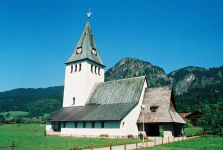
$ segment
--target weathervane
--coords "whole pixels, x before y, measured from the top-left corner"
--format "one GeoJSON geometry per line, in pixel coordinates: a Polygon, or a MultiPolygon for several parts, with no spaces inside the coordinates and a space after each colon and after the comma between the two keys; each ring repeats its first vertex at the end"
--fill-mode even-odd
{"type": "Polygon", "coordinates": [[[90,16],[92,13],[90,11],[90,7],[89,9],[89,13],[87,13],[88,19],[89,21],[90,16]]]}

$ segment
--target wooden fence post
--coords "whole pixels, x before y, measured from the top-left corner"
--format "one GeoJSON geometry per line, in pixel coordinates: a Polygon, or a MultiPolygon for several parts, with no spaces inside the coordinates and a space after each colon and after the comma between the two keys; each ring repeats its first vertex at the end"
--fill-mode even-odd
{"type": "Polygon", "coordinates": [[[47,146],[47,140],[45,143],[45,150],[46,150],[47,146]]]}
{"type": "Polygon", "coordinates": [[[126,150],[126,141],[124,141],[124,150],[126,150]]]}
{"type": "Polygon", "coordinates": [[[12,150],[13,150],[14,145],[14,141],[12,144],[12,150]]]}
{"type": "Polygon", "coordinates": [[[154,138],[154,146],[156,146],[156,138],[154,138]]]}
{"type": "Polygon", "coordinates": [[[82,147],[80,147],[80,150],[82,150],[82,147]]]}
{"type": "Polygon", "coordinates": [[[178,142],[179,140],[179,134],[178,136],[178,142]]]}
{"type": "Polygon", "coordinates": [[[112,143],[110,141],[110,150],[112,150],[112,143]]]}
{"type": "Polygon", "coordinates": [[[162,145],[163,143],[163,136],[162,138],[162,145]]]}
{"type": "Polygon", "coordinates": [[[137,148],[137,138],[136,140],[136,150],[137,148]]]}
{"type": "Polygon", "coordinates": [[[169,142],[169,135],[168,137],[168,144],[169,142]]]}
{"type": "Polygon", "coordinates": [[[78,144],[76,144],[76,150],[78,150],[78,144]]]}
{"type": "Polygon", "coordinates": [[[146,139],[146,147],[148,147],[148,139],[146,139]]]}
{"type": "Polygon", "coordinates": [[[91,145],[91,150],[93,150],[93,142],[91,145]]]}

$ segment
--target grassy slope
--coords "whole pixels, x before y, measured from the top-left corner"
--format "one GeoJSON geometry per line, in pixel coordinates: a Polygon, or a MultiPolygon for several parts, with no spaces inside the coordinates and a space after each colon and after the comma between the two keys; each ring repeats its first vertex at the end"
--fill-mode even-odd
{"type": "Polygon", "coordinates": [[[207,136],[199,137],[183,141],[176,142],[167,144],[154,146],[154,147],[144,148],[141,150],[206,150],[204,149],[211,150],[222,150],[223,148],[223,138],[221,138],[218,136],[209,136],[209,135],[207,136]]]}
{"type": "MultiPolygon", "coordinates": [[[[8,125],[4,125],[0,126],[0,146],[9,145],[11,145],[13,141],[14,143],[15,141],[15,145],[20,145],[20,147],[16,147],[16,150],[23,149],[30,149],[28,150],[35,149],[44,149],[45,147],[45,141],[47,141],[47,149],[68,149],[69,147],[69,139],[71,142],[71,148],[73,148],[78,144],[79,146],[87,148],[89,144],[90,140],[89,138],[85,138],[65,137],[58,137],[49,136],[45,137],[44,135],[45,125],[41,128],[39,124],[22,124],[22,126],[19,126],[14,124],[10,124],[8,125]],[[34,132],[34,128],[37,128],[37,132],[34,132]],[[40,136],[37,135],[38,132],[40,136]]],[[[112,142],[112,145],[116,145],[123,144],[125,140],[126,140],[126,143],[131,143],[135,142],[135,138],[134,140],[126,139],[121,139],[118,142],[117,139],[107,139],[108,147],[110,142],[112,142]]],[[[91,142],[94,143],[94,147],[105,147],[106,139],[103,139],[91,138],[91,142]]],[[[8,150],[12,148],[4,148],[4,150],[8,150]]]]}

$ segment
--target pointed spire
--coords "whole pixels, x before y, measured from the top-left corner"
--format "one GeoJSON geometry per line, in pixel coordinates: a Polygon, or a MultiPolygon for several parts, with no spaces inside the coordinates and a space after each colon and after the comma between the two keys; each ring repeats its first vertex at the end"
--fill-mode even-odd
{"type": "Polygon", "coordinates": [[[75,62],[81,60],[87,59],[92,61],[105,67],[105,65],[101,59],[99,53],[99,52],[96,45],[90,25],[89,21],[88,21],[76,46],[72,55],[71,56],[65,63],[66,64],[73,62],[75,62]]]}

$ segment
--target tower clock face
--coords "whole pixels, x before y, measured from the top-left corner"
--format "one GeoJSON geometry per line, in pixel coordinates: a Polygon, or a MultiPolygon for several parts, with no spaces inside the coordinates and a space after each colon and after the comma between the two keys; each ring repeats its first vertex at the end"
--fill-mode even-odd
{"type": "Polygon", "coordinates": [[[96,55],[97,53],[95,49],[92,49],[92,54],[96,55]]]}
{"type": "Polygon", "coordinates": [[[77,48],[77,54],[81,53],[82,52],[82,48],[77,48]]]}

